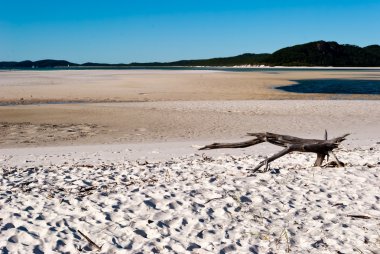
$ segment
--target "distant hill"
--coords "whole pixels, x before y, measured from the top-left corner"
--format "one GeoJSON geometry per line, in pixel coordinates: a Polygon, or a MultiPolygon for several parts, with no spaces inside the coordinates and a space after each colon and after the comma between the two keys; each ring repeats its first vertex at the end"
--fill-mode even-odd
{"type": "Polygon", "coordinates": [[[264,61],[271,54],[259,54],[248,53],[240,55],[231,57],[215,58],[208,59],[192,60],[182,60],[173,62],[159,63],[158,62],[152,63],[131,63],[131,65],[136,66],[148,66],[146,65],[155,66],[224,66],[247,65],[257,65],[264,61]]]}
{"type": "Polygon", "coordinates": [[[341,45],[335,42],[316,41],[304,44],[284,48],[277,51],[272,54],[266,59],[266,63],[270,65],[291,66],[319,66],[354,67],[361,67],[380,66],[379,46],[375,45],[363,48],[357,46],[345,44],[341,45]]]}
{"type": "Polygon", "coordinates": [[[368,52],[377,56],[380,57],[380,46],[378,45],[371,45],[363,48],[368,52]]]}
{"type": "Polygon", "coordinates": [[[27,61],[15,62],[0,62],[0,68],[52,68],[61,67],[76,66],[80,66],[77,64],[73,63],[63,60],[55,60],[47,59],[45,60],[34,61],[25,60],[27,61]]]}
{"type": "Polygon", "coordinates": [[[89,63],[79,64],[73,63],[63,60],[49,60],[13,62],[0,62],[0,68],[49,68],[66,67],[70,66],[75,67],[130,67],[134,66],[141,67],[151,67],[155,66],[159,67],[180,66],[208,66],[212,67],[221,66],[263,65],[270,66],[323,66],[346,67],[380,67],[380,45],[372,45],[362,48],[354,45],[344,44],[339,44],[336,42],[316,41],[284,48],[283,48],[271,54],[260,54],[248,53],[231,57],[224,57],[207,59],[189,60],[183,60],[171,62],[132,63],[126,64],[89,63]]]}

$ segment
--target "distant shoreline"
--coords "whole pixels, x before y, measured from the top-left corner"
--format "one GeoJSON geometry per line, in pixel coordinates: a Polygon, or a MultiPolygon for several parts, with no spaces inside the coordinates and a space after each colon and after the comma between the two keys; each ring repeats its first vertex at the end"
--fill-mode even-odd
{"type": "Polygon", "coordinates": [[[66,70],[204,70],[227,71],[235,71],[243,70],[245,71],[250,70],[254,71],[279,70],[293,71],[306,70],[316,71],[321,70],[330,70],[335,71],[343,70],[347,71],[366,70],[372,71],[376,70],[380,70],[380,67],[349,67],[317,66],[248,66],[244,65],[238,66],[239,65],[235,66],[88,66],[58,67],[29,68],[0,68],[0,72],[9,71],[43,71],[66,70]]]}
{"type": "Polygon", "coordinates": [[[205,59],[196,59],[161,62],[146,62],[114,63],[107,63],[87,62],[80,64],[64,60],[46,59],[34,61],[29,60],[21,61],[0,61],[0,68],[6,68],[10,69],[17,68],[50,68],[61,67],[110,68],[151,68],[164,67],[168,68],[179,67],[203,67],[212,68],[219,67],[224,68],[229,67],[241,68],[245,67],[252,68],[270,68],[274,67],[301,68],[316,68],[325,67],[330,68],[333,66],[347,68],[355,68],[355,66],[359,66],[363,68],[376,67],[380,68],[380,45],[371,45],[364,47],[359,47],[354,45],[342,44],[332,41],[328,42],[321,40],[292,46],[283,48],[276,51],[271,54],[267,53],[246,53],[239,55],[227,57],[220,57],[205,59]]]}

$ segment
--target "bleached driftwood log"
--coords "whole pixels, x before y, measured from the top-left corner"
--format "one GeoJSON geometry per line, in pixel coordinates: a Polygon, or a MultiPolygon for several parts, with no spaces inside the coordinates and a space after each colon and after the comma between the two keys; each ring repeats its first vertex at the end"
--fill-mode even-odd
{"type": "Polygon", "coordinates": [[[327,161],[330,154],[334,158],[336,165],[340,167],[345,165],[340,161],[337,158],[333,152],[333,149],[337,148],[341,142],[345,140],[345,138],[348,134],[335,138],[331,139],[327,139],[327,133],[325,130],[325,140],[313,139],[306,139],[285,135],[276,134],[272,133],[248,133],[249,136],[254,136],[255,138],[247,141],[234,143],[214,143],[210,145],[205,146],[199,149],[200,150],[216,149],[225,148],[243,148],[266,142],[279,146],[286,148],[263,161],[258,164],[253,170],[254,173],[259,170],[262,166],[266,165],[266,171],[268,168],[269,163],[291,152],[297,151],[298,152],[309,152],[316,153],[317,157],[314,166],[322,166],[323,161],[327,156],[327,161]]]}

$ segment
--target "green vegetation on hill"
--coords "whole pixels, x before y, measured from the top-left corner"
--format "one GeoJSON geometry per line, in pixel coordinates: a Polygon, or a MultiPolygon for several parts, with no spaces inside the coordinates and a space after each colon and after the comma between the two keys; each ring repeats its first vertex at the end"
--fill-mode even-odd
{"type": "Polygon", "coordinates": [[[76,66],[80,66],[77,64],[73,63],[63,60],[57,60],[45,59],[47,60],[32,61],[26,60],[28,61],[14,62],[0,62],[0,68],[52,68],[61,67],[76,66]]]}
{"type": "Polygon", "coordinates": [[[206,59],[194,60],[184,60],[172,62],[162,63],[154,62],[156,63],[131,63],[131,65],[136,66],[193,66],[224,66],[247,65],[255,65],[259,64],[271,54],[257,54],[247,53],[240,55],[231,57],[217,58],[206,59]]]}
{"type": "Polygon", "coordinates": [[[380,57],[380,46],[378,45],[371,45],[363,48],[365,49],[365,50],[370,53],[379,57],[380,57]]]}
{"type": "Polygon", "coordinates": [[[336,42],[316,41],[308,43],[292,46],[281,49],[271,54],[258,54],[248,53],[231,57],[191,60],[183,60],[171,62],[132,63],[128,64],[116,64],[94,63],[77,64],[62,60],[43,60],[32,62],[33,61],[11,62],[0,62],[0,68],[49,68],[75,66],[76,67],[129,67],[133,66],[142,67],[163,66],[161,67],[176,66],[230,66],[253,65],[282,66],[323,66],[346,67],[380,67],[380,45],[372,45],[362,48],[354,45],[344,44],[339,44],[336,42]]]}
{"type": "Polygon", "coordinates": [[[371,66],[380,66],[380,56],[375,54],[376,46],[370,46],[370,48],[361,48],[357,46],[345,44],[341,45],[335,42],[318,41],[285,48],[279,50],[270,55],[266,61],[267,65],[294,66],[335,66],[350,67],[358,66],[356,67],[371,66]]]}

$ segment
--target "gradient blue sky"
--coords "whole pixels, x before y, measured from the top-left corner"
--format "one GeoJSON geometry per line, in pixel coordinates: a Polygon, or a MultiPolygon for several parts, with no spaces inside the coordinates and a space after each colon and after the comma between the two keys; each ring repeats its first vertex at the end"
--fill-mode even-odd
{"type": "Polygon", "coordinates": [[[63,59],[79,63],[90,61],[97,62],[120,63],[158,61],[170,61],[184,59],[193,59],[235,55],[248,52],[257,53],[270,53],[282,47],[318,40],[330,40],[362,46],[373,44],[380,44],[380,0],[268,0],[247,1],[231,0],[179,0],[175,1],[145,0],[48,0],[44,1],[40,0],[0,0],[0,61],[15,60],[63,59]]]}

